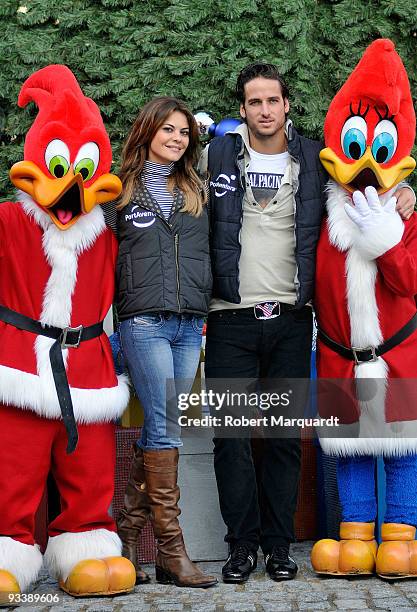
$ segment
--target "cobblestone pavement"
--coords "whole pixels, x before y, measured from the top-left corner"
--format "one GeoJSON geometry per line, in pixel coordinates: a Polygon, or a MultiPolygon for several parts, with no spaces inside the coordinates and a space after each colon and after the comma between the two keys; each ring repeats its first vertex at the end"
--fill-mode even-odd
{"type": "MultiPolygon", "coordinates": [[[[385,582],[375,577],[342,579],[317,577],[310,568],[309,557],[311,543],[296,543],[292,548],[292,553],[299,565],[299,572],[296,579],[287,583],[276,583],[265,577],[263,561],[261,560],[256,571],[245,585],[227,585],[220,582],[217,586],[207,590],[180,588],[156,584],[154,580],[150,584],[136,587],[134,594],[110,598],[75,599],[59,590],[56,582],[52,581],[44,572],[35,587],[33,593],[59,595],[60,602],[52,605],[30,603],[13,609],[32,610],[39,612],[68,612],[72,611],[95,612],[117,611],[122,612],[270,612],[338,610],[349,611],[363,610],[403,612],[417,609],[417,580],[405,580],[392,583],[385,582]]],[[[216,575],[220,580],[221,562],[200,563],[203,570],[216,575]]],[[[145,566],[148,571],[153,575],[152,568],[145,566]]]]}

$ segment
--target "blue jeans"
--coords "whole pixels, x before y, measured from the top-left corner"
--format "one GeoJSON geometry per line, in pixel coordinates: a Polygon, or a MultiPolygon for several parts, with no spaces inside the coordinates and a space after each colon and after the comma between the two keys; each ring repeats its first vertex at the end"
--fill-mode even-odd
{"type": "Polygon", "coordinates": [[[176,394],[189,392],[197,370],[200,355],[202,330],[204,319],[200,316],[188,314],[163,313],[142,314],[123,321],[120,326],[121,344],[133,385],[144,410],[144,424],[138,446],[146,450],[170,448],[175,448],[182,445],[178,423],[170,421],[176,412],[176,394]],[[169,412],[170,423],[167,429],[167,405],[171,401],[174,409],[169,412]],[[167,386],[169,391],[167,398],[167,386]]]}

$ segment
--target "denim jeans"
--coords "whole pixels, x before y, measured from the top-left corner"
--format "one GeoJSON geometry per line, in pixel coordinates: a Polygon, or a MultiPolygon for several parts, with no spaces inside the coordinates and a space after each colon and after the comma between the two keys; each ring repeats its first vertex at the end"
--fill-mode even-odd
{"type": "MultiPolygon", "coordinates": [[[[273,547],[294,541],[294,515],[296,507],[301,460],[301,447],[299,439],[264,438],[263,459],[260,471],[259,491],[252,453],[251,439],[247,437],[234,439],[214,438],[214,465],[218,489],[221,513],[228,530],[225,540],[233,547],[238,544],[244,544],[256,551],[260,543],[264,553],[270,553],[273,547]]],[[[208,318],[205,364],[206,380],[218,378],[259,378],[263,379],[286,378],[309,378],[312,335],[312,310],[305,306],[302,310],[285,312],[275,319],[259,320],[254,317],[253,309],[214,311],[208,318]]]]}
{"type": "Polygon", "coordinates": [[[120,333],[123,352],[136,393],[144,409],[144,424],[138,446],[146,450],[178,447],[182,445],[178,423],[170,423],[167,428],[167,403],[172,402],[176,404],[176,393],[189,393],[197,370],[200,355],[203,317],[190,314],[180,315],[162,312],[142,314],[123,321],[120,326],[120,333]],[[169,390],[167,397],[167,386],[169,390]]]}

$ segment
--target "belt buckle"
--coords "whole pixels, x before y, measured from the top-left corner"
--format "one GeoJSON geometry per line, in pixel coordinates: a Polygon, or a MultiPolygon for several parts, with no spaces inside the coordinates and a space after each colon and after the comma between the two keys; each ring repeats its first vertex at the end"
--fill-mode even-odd
{"type": "Polygon", "coordinates": [[[61,349],[70,348],[78,348],[80,344],[83,330],[83,325],[73,328],[67,327],[63,329],[60,338],[61,349]],[[78,337],[76,343],[67,343],[67,337],[68,333],[78,333],[78,337]]]}
{"type": "Polygon", "coordinates": [[[277,300],[273,302],[265,302],[259,303],[254,306],[254,314],[256,319],[261,320],[266,320],[275,318],[281,315],[281,311],[280,304],[277,300]],[[278,313],[273,312],[278,305],[278,313]]]}
{"type": "Polygon", "coordinates": [[[364,348],[352,347],[352,351],[354,356],[355,362],[356,365],[360,365],[362,363],[376,362],[378,360],[378,356],[376,354],[376,348],[372,346],[369,346],[364,348]],[[364,360],[360,361],[358,358],[357,352],[361,352],[369,350],[370,350],[372,355],[372,358],[368,360],[364,360]]]}

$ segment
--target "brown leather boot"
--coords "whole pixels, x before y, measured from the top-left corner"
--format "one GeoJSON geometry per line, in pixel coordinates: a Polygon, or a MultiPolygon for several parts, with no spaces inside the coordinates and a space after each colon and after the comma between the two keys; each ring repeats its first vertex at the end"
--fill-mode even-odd
{"type": "Polygon", "coordinates": [[[150,577],[140,566],[137,561],[137,544],[140,534],[150,515],[150,507],[148,495],[146,489],[143,461],[143,451],[134,444],[133,449],[134,453],[124,499],[124,506],[120,513],[117,523],[118,533],[123,545],[122,555],[131,561],[135,567],[136,571],[136,584],[146,583],[150,581],[150,577]]]}
{"type": "Polygon", "coordinates": [[[181,529],[177,518],[180,513],[178,506],[180,492],[177,484],[178,462],[179,454],[177,449],[163,449],[165,450],[144,451],[144,466],[147,489],[151,507],[151,517],[155,535],[157,539],[156,576],[157,582],[164,584],[174,584],[180,587],[194,587],[207,588],[217,583],[217,579],[212,576],[205,575],[189,558],[186,552],[181,529]]]}

